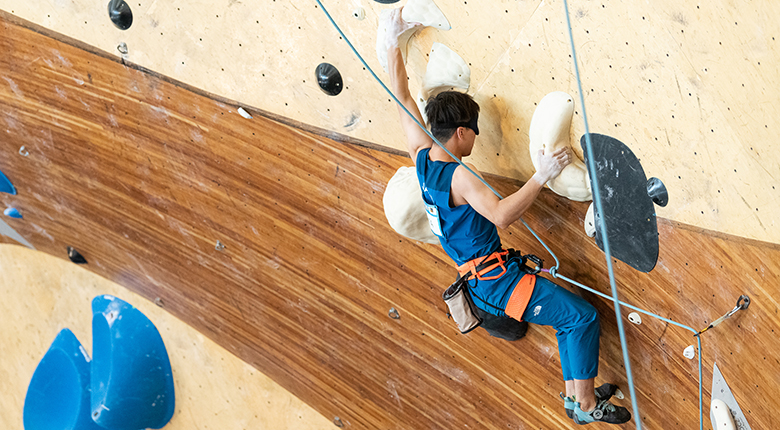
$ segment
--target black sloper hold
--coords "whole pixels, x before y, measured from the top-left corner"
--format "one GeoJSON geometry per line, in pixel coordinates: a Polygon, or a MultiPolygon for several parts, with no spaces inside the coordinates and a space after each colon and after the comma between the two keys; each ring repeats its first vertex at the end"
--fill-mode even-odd
{"type": "Polygon", "coordinates": [[[69,259],[74,263],[79,264],[87,264],[87,260],[75,249],[72,247],[68,246],[67,249],[69,259]]]}
{"type": "Polygon", "coordinates": [[[116,27],[122,30],[127,30],[132,25],[133,19],[132,11],[127,3],[123,0],[111,0],[108,4],[109,17],[116,27]]]}
{"type": "Polygon", "coordinates": [[[385,4],[391,4],[396,3],[401,0],[374,0],[378,3],[385,4]]]}
{"type": "Polygon", "coordinates": [[[343,90],[343,81],[339,71],[332,65],[328,63],[320,63],[317,67],[315,72],[319,86],[327,95],[336,96],[343,90]]]}
{"type": "Polygon", "coordinates": [[[657,178],[653,177],[647,181],[647,187],[648,195],[656,205],[664,207],[668,204],[668,192],[665,186],[661,180],[657,178]]]}

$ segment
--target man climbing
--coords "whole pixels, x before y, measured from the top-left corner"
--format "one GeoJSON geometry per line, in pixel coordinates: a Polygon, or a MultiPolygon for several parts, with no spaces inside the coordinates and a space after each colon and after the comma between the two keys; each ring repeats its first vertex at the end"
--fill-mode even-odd
{"type": "MultiPolygon", "coordinates": [[[[478,178],[456,162],[423,131],[399,105],[399,111],[411,158],[415,163],[424,199],[433,215],[432,227],[445,251],[455,261],[462,276],[474,275],[469,289],[477,307],[490,314],[555,328],[565,384],[566,396],[561,395],[568,416],[580,425],[596,421],[619,424],[629,421],[631,416],[626,408],[615,406],[608,401],[618,387],[608,383],[594,390],[598,368],[599,346],[599,321],[595,308],[578,296],[544,278],[526,273],[518,262],[507,258],[507,252],[502,248],[497,227],[506,228],[518,219],[528,209],[547,182],[559,175],[563,168],[571,162],[571,155],[566,149],[551,153],[539,152],[539,169],[523,187],[501,201],[478,178]]],[[[470,155],[477,135],[479,106],[469,95],[451,91],[441,93],[429,100],[425,109],[433,135],[458,159],[470,155]]],[[[406,71],[398,41],[399,35],[413,27],[401,19],[401,9],[395,9],[387,22],[388,67],[393,93],[421,124],[423,119],[408,88],[406,71]]]]}

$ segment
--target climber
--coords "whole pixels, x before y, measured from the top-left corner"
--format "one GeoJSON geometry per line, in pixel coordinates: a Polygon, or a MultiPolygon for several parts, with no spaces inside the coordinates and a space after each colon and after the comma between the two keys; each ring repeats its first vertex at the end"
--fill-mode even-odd
{"type": "MultiPolygon", "coordinates": [[[[608,401],[617,388],[614,384],[605,384],[595,390],[594,384],[598,369],[599,345],[599,321],[595,308],[580,297],[544,278],[528,273],[514,259],[507,259],[507,252],[502,248],[497,227],[506,228],[518,219],[528,209],[547,182],[556,177],[572,160],[568,148],[546,154],[542,149],[538,154],[538,170],[523,187],[503,200],[499,199],[482,182],[454,160],[427,135],[399,106],[402,127],[406,135],[409,153],[414,162],[433,230],[447,254],[456,262],[461,276],[475,276],[469,283],[469,290],[477,307],[490,314],[535,324],[552,326],[556,331],[566,395],[561,395],[567,415],[580,425],[596,421],[619,424],[629,421],[631,416],[626,408],[615,406],[608,401]]],[[[479,106],[469,95],[452,91],[441,93],[429,100],[425,109],[433,135],[458,159],[470,155],[477,135],[479,106]]],[[[400,8],[388,15],[387,29],[388,67],[392,89],[397,98],[422,124],[423,119],[408,88],[407,74],[398,41],[400,35],[416,25],[403,21],[400,8]]]]}

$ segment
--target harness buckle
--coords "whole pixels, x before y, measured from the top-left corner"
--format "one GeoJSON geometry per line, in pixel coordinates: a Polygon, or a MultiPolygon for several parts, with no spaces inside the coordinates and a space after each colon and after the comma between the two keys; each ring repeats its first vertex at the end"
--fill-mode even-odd
{"type": "Polygon", "coordinates": [[[522,256],[522,262],[525,267],[525,271],[530,274],[534,275],[539,273],[543,268],[543,260],[539,257],[535,255],[531,254],[527,254],[522,256]],[[527,260],[532,262],[536,265],[533,269],[527,264],[527,260]]]}

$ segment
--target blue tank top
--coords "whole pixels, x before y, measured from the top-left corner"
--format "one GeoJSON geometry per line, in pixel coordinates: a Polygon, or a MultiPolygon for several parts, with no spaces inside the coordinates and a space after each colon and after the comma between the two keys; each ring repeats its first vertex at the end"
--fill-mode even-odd
{"type": "Polygon", "coordinates": [[[416,171],[422,191],[423,200],[429,205],[434,205],[438,211],[442,235],[437,235],[443,248],[459,266],[475,258],[488,255],[501,249],[501,242],[495,225],[476,211],[468,204],[451,207],[450,191],[453,173],[459,165],[457,162],[449,162],[433,161],[428,158],[430,147],[419,151],[417,155],[416,171]]]}

